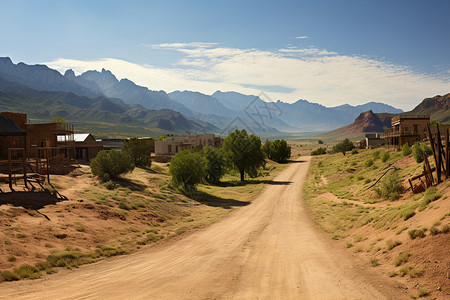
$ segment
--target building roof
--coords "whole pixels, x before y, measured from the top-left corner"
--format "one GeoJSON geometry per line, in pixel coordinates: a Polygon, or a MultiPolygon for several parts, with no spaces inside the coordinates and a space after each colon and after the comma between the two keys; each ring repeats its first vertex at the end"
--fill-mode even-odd
{"type": "Polygon", "coordinates": [[[0,115],[0,136],[25,136],[26,132],[23,130],[10,118],[0,115]]]}
{"type": "MultiPolygon", "coordinates": [[[[89,137],[90,133],[74,133],[73,136],[73,140],[76,142],[84,142],[89,137]]],[[[70,140],[71,140],[69,135],[58,135],[57,137],[57,141],[60,142],[64,142],[70,140]]]]}

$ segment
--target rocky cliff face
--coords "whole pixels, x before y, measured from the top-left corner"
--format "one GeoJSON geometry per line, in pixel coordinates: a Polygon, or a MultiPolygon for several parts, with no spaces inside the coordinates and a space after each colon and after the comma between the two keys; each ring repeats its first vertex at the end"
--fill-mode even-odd
{"type": "Polygon", "coordinates": [[[370,110],[369,111],[361,113],[355,120],[354,122],[343,130],[343,133],[352,133],[375,132],[383,132],[385,127],[391,127],[391,117],[385,117],[381,118],[370,110]]]}

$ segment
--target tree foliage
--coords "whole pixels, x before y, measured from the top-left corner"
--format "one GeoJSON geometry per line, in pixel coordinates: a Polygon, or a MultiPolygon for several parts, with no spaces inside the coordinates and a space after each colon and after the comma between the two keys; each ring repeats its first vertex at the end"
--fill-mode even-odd
{"type": "Polygon", "coordinates": [[[59,116],[55,117],[54,116],[51,120],[52,123],[65,123],[66,121],[65,119],[59,116]]]}
{"type": "Polygon", "coordinates": [[[151,154],[149,145],[150,141],[140,140],[137,138],[132,138],[128,140],[125,140],[123,146],[122,151],[125,152],[134,163],[138,167],[149,167],[151,164],[151,154]]]}
{"type": "Polygon", "coordinates": [[[124,152],[111,150],[111,151],[102,150],[98,153],[96,157],[91,160],[90,165],[92,173],[100,178],[104,181],[108,181],[112,178],[116,178],[120,175],[132,171],[134,168],[134,166],[127,155],[124,152]]]}
{"type": "Polygon", "coordinates": [[[354,144],[347,138],[342,141],[344,142],[339,143],[334,146],[333,147],[333,152],[336,153],[341,152],[345,157],[346,152],[349,151],[350,151],[355,148],[354,144]]]}
{"type": "Polygon", "coordinates": [[[194,187],[205,179],[207,172],[207,159],[203,156],[201,152],[195,152],[188,150],[184,150],[177,153],[172,159],[170,163],[169,170],[172,177],[172,184],[177,187],[190,188],[194,187]]]}
{"type": "Polygon", "coordinates": [[[315,150],[311,152],[312,157],[313,156],[326,154],[326,148],[318,147],[320,148],[318,148],[315,150]]]}
{"type": "Polygon", "coordinates": [[[261,140],[256,136],[254,134],[248,135],[245,129],[240,130],[236,130],[230,133],[224,140],[222,148],[226,157],[229,161],[240,173],[240,177],[241,181],[244,181],[244,174],[246,173],[251,177],[256,177],[259,168],[265,165],[265,155],[261,147],[261,140]]]}
{"type": "Polygon", "coordinates": [[[220,182],[221,177],[225,174],[226,167],[225,163],[225,159],[223,154],[220,150],[216,148],[211,146],[207,146],[202,150],[203,154],[207,161],[206,176],[206,181],[210,183],[216,183],[220,182]]]}
{"type": "Polygon", "coordinates": [[[264,143],[262,147],[262,151],[263,151],[267,158],[272,159],[272,154],[271,150],[273,142],[272,141],[267,139],[264,143]]]}
{"type": "Polygon", "coordinates": [[[280,140],[275,140],[271,145],[270,150],[271,156],[270,158],[275,161],[279,163],[287,163],[288,160],[291,156],[291,148],[284,139],[280,140]]]}

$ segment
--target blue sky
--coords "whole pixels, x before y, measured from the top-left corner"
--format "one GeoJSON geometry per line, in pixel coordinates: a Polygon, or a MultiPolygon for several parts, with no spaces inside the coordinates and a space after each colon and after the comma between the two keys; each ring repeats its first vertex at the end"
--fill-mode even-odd
{"type": "Polygon", "coordinates": [[[274,100],[294,101],[300,98],[330,106],[348,103],[355,105],[369,101],[380,101],[405,109],[412,109],[422,98],[450,92],[450,25],[448,21],[450,1],[441,0],[416,1],[412,0],[368,1],[363,0],[319,1],[85,1],[0,1],[3,13],[0,22],[2,29],[0,56],[10,56],[15,63],[22,61],[29,64],[44,63],[62,72],[69,67],[78,73],[91,69],[109,68],[119,79],[126,77],[153,90],[194,90],[210,94],[217,90],[233,90],[249,94],[264,91],[274,100]]]}

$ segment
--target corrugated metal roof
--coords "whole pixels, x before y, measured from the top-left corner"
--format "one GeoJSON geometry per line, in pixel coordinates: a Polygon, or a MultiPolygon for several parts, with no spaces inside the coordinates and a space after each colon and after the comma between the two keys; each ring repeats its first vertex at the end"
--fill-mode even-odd
{"type": "Polygon", "coordinates": [[[0,135],[3,136],[22,136],[26,135],[26,132],[19,127],[13,120],[7,117],[0,115],[0,135]]]}

